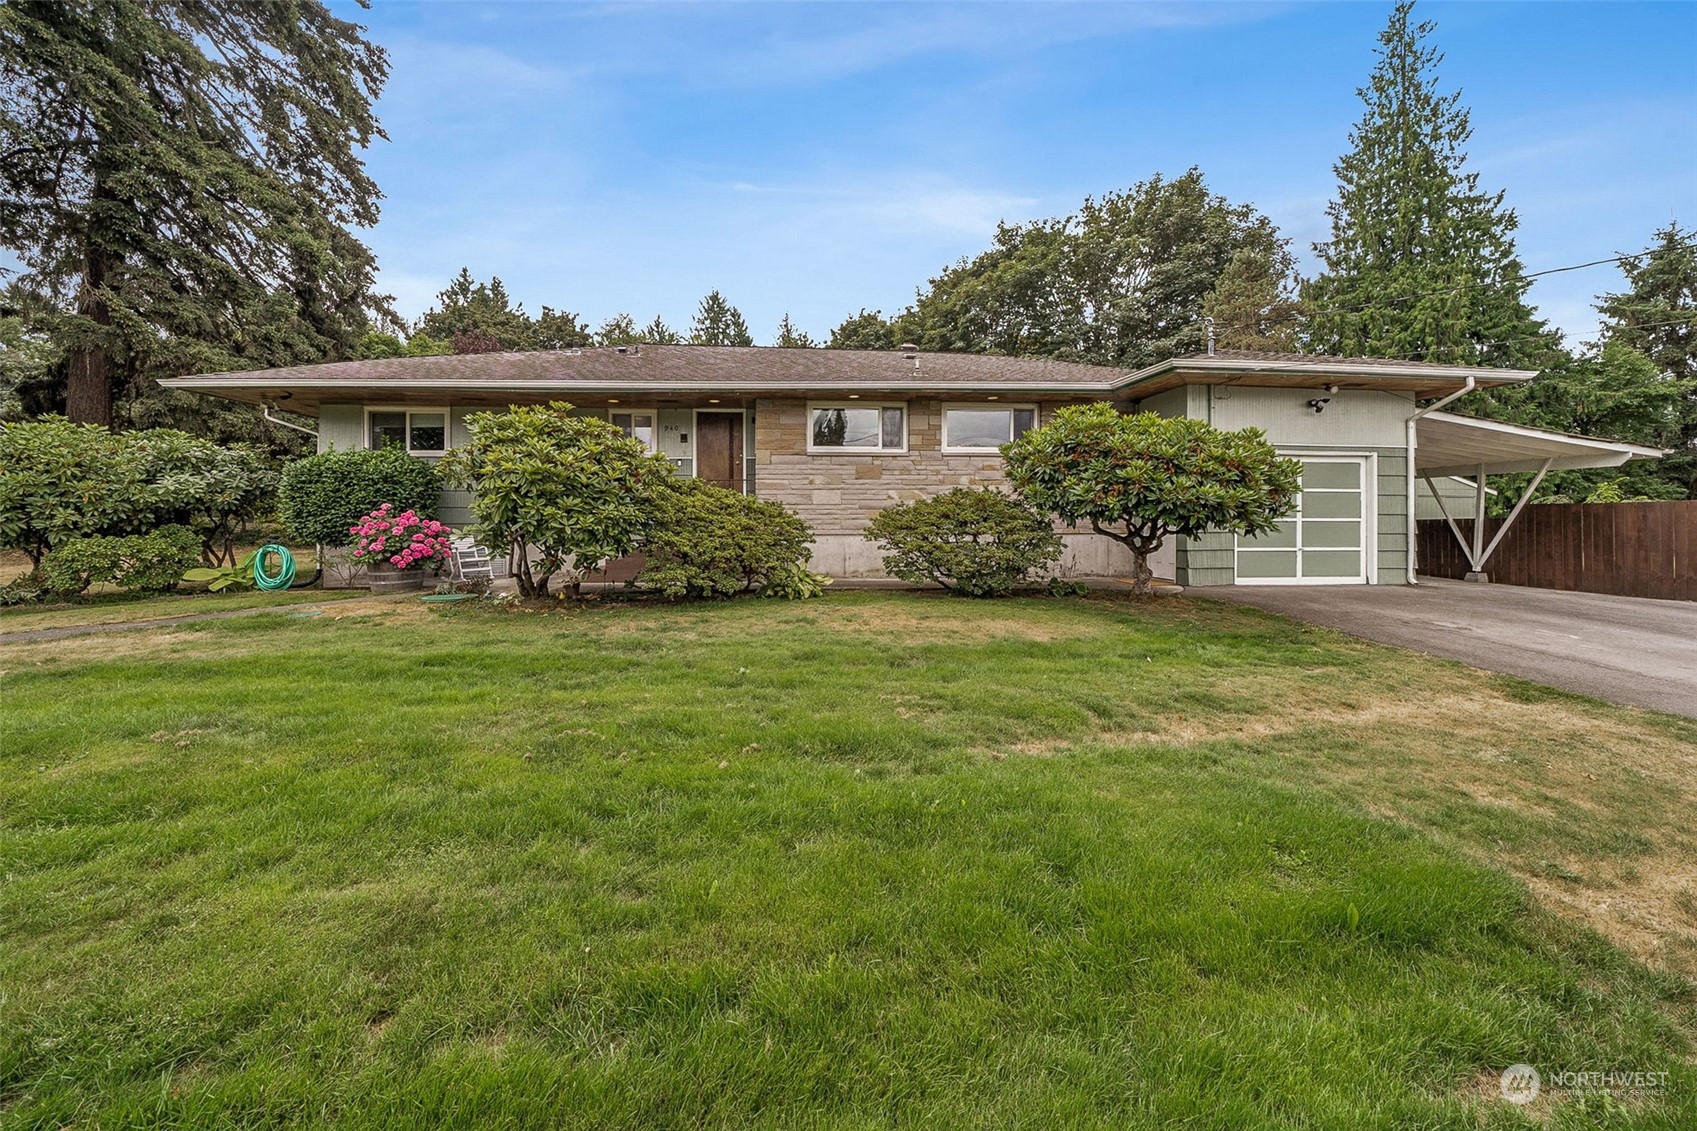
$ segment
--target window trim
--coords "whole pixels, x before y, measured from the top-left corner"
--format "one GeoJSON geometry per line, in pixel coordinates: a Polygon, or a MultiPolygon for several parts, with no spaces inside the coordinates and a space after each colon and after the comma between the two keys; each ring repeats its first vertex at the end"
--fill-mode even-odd
{"type": "Polygon", "coordinates": [[[806,401],[806,412],[804,422],[807,453],[825,455],[851,455],[870,456],[907,453],[910,445],[910,423],[911,413],[909,403],[902,401],[879,401],[845,400],[813,401],[806,401]],[[881,411],[890,408],[899,408],[902,412],[902,441],[900,447],[882,447],[882,420],[880,420],[880,447],[816,446],[813,441],[814,427],[812,417],[817,409],[876,409],[881,411]]]}
{"type": "Polygon", "coordinates": [[[443,406],[380,405],[364,405],[362,445],[366,450],[372,450],[371,416],[375,413],[401,413],[405,415],[406,442],[404,446],[408,455],[420,458],[441,457],[451,448],[452,422],[451,408],[443,406]],[[413,448],[411,442],[412,429],[411,418],[415,414],[439,414],[443,416],[444,447],[438,450],[413,448]]]}
{"type": "Polygon", "coordinates": [[[951,445],[948,434],[948,415],[951,410],[1007,410],[1010,415],[1010,440],[1003,443],[1012,442],[1012,412],[1020,410],[1032,411],[1033,415],[1033,429],[1041,426],[1041,409],[1034,403],[984,402],[945,402],[940,410],[941,451],[945,454],[975,455],[998,454],[1001,445],[990,447],[972,447],[951,445]]]}
{"type": "Polygon", "coordinates": [[[621,404],[607,406],[603,417],[609,424],[613,423],[612,418],[615,414],[634,415],[649,415],[652,419],[652,442],[647,446],[650,454],[660,453],[660,414],[658,408],[639,405],[626,406],[621,404]]]}

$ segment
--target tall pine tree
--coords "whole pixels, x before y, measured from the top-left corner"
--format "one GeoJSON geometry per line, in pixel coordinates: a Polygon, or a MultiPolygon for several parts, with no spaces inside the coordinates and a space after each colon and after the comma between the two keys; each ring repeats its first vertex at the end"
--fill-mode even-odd
{"type": "Polygon", "coordinates": [[[1597,308],[1604,319],[1605,341],[1631,347],[1646,356],[1664,380],[1678,383],[1683,392],[1676,435],[1671,438],[1669,455],[1658,463],[1662,477],[1679,484],[1687,498],[1697,499],[1697,230],[1683,231],[1673,222],[1655,233],[1655,242],[1644,254],[1624,260],[1621,265],[1628,286],[1624,292],[1601,295],[1597,308]]]}
{"type": "Polygon", "coordinates": [[[783,316],[778,328],[773,344],[780,348],[812,348],[818,345],[807,332],[796,327],[787,312],[783,316]]]}
{"type": "MultiPolygon", "coordinates": [[[[437,340],[477,339],[490,344],[493,349],[513,351],[535,348],[532,343],[534,324],[521,303],[515,305],[499,277],[492,277],[488,284],[475,281],[466,267],[438,294],[436,305],[419,319],[417,330],[437,340]]],[[[490,352],[486,349],[462,350],[456,352],[490,352]]]]}
{"type": "Polygon", "coordinates": [[[1358,91],[1367,109],[1350,134],[1351,150],[1333,166],[1338,179],[1337,197],[1328,205],[1332,238],[1314,246],[1324,269],[1305,289],[1310,349],[1321,353],[1535,368],[1559,355],[1558,340],[1523,301],[1528,285],[1512,239],[1518,220],[1501,193],[1480,190],[1477,174],[1466,169],[1470,119],[1458,92],[1442,93],[1437,72],[1444,55],[1427,42],[1435,25],[1413,20],[1413,0],[1401,0],[1379,38],[1378,61],[1365,88],[1358,91]]]}
{"type": "Polygon", "coordinates": [[[743,316],[715,289],[704,297],[693,320],[689,342],[696,345],[733,346],[753,346],[753,340],[743,316]]]}
{"type": "Polygon", "coordinates": [[[357,153],[382,134],[371,108],[388,74],[385,53],[317,0],[238,3],[225,0],[11,0],[0,8],[0,241],[18,254],[33,286],[69,298],[74,309],[50,328],[66,350],[66,409],[73,420],[112,423],[114,393],[147,374],[350,356],[370,322],[393,319],[386,301],[372,294],[375,260],[352,230],[376,223],[378,194],[357,153]]]}

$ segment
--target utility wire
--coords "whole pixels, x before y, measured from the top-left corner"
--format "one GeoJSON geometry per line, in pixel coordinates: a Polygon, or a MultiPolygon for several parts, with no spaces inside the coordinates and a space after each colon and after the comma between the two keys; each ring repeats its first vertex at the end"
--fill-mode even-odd
{"type": "MultiPolygon", "coordinates": [[[[1667,245],[1659,245],[1636,252],[1575,264],[1561,266],[1520,274],[1517,279],[1528,280],[1550,275],[1644,258],[1660,252],[1697,248],[1697,239],[1667,245]]],[[[1331,307],[1309,308],[1308,314],[1347,314],[1358,313],[1377,303],[1402,304],[1429,297],[1436,297],[1453,294],[1472,289],[1504,285],[1500,282],[1479,281],[1457,284],[1443,288],[1397,296],[1354,307],[1331,307]]]]}
{"type": "MultiPolygon", "coordinates": [[[[1446,346],[1437,346],[1421,352],[1428,354],[1451,354],[1465,350],[1470,351],[1511,344],[1518,342],[1548,340],[1549,334],[1522,335],[1491,341],[1462,343],[1446,346]]],[[[1661,322],[1641,323],[1624,327],[1620,329],[1640,330],[1674,326],[1697,325],[1697,311],[1688,316],[1661,322]]]]}

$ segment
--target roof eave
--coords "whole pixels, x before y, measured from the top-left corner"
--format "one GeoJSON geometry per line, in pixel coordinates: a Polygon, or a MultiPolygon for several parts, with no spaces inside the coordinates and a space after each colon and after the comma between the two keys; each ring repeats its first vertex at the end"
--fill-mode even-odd
{"type": "Polygon", "coordinates": [[[157,379],[166,388],[213,393],[221,389],[244,390],[279,388],[311,390],[442,391],[528,393],[628,394],[653,393],[805,393],[814,392],[941,391],[1079,395],[1110,395],[1120,386],[1111,382],[1094,383],[1014,381],[832,381],[826,380],[771,382],[745,381],[722,385],[702,381],[598,383],[564,380],[472,381],[457,379],[393,379],[376,382],[368,380],[299,378],[283,380],[249,377],[236,378],[193,376],[157,379]]]}
{"type": "Polygon", "coordinates": [[[1482,366],[1460,366],[1411,363],[1404,365],[1375,364],[1366,366],[1344,360],[1291,362],[1269,361],[1215,357],[1166,359],[1131,374],[1119,387],[1125,390],[1166,373],[1198,373],[1275,374],[1294,376],[1312,374],[1347,376],[1353,379],[1387,378],[1452,380],[1457,387],[1464,386],[1469,376],[1479,383],[1503,384],[1528,382],[1538,376],[1538,371],[1502,369],[1482,366]]]}

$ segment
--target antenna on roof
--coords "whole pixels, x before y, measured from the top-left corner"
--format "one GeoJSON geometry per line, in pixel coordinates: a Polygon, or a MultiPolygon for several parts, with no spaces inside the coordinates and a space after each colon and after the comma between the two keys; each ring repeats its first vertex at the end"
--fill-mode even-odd
{"type": "Polygon", "coordinates": [[[1204,318],[1204,322],[1206,331],[1206,352],[1208,356],[1215,356],[1215,326],[1214,319],[1210,316],[1204,318]]]}

